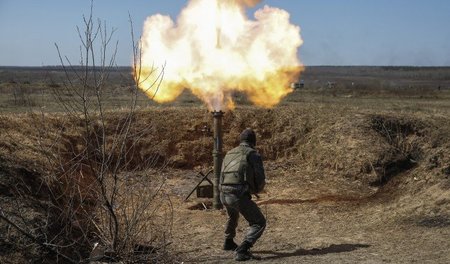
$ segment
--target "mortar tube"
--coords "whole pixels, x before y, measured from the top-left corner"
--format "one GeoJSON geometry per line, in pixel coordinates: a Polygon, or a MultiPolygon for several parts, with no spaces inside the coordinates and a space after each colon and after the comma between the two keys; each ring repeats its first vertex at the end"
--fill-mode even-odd
{"type": "Polygon", "coordinates": [[[214,165],[213,198],[213,208],[218,210],[223,208],[220,198],[220,178],[222,162],[222,148],[223,144],[222,131],[222,118],[224,113],[221,111],[212,111],[213,118],[214,132],[214,137],[213,160],[214,165]]]}

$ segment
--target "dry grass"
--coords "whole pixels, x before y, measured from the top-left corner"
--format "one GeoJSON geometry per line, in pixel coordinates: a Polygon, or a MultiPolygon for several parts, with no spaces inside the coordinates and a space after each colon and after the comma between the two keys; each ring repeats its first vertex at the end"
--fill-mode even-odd
{"type": "MultiPolygon", "coordinates": [[[[267,110],[248,106],[240,94],[235,98],[243,104],[233,111],[227,111],[224,118],[224,150],[229,150],[237,143],[239,133],[246,127],[253,127],[258,135],[258,148],[266,162],[269,192],[278,194],[271,201],[323,201],[319,198],[328,197],[324,202],[356,200],[377,206],[378,199],[395,201],[390,208],[397,213],[391,217],[405,216],[412,221],[419,219],[427,225],[434,219],[448,219],[450,203],[448,190],[450,173],[450,114],[449,91],[444,89],[430,94],[428,90],[394,90],[390,88],[379,93],[373,88],[351,88],[346,86],[333,91],[320,87],[297,91],[287,97],[279,107],[267,110]],[[433,218],[426,216],[433,211],[433,218]],[[310,186],[307,190],[298,186],[310,186]]],[[[158,241],[158,248],[165,247],[172,239],[170,235],[171,200],[175,191],[184,193],[189,186],[182,187],[176,182],[185,180],[185,175],[193,170],[208,169],[212,165],[211,144],[211,114],[191,95],[185,93],[179,102],[161,107],[143,107],[152,104],[144,97],[140,98],[141,109],[133,115],[134,129],[131,133],[139,132],[140,142],[132,145],[124,164],[128,164],[120,174],[120,187],[124,195],[116,202],[124,225],[130,212],[146,212],[138,217],[148,224],[137,228],[137,242],[148,243],[158,241]],[[176,183],[162,186],[154,201],[167,201],[162,204],[155,203],[140,211],[134,202],[143,193],[150,197],[168,177],[176,183]],[[163,172],[151,169],[168,163],[168,169],[163,172]],[[126,167],[140,169],[127,171],[126,167]]],[[[48,189],[44,183],[52,169],[48,165],[49,156],[66,163],[83,150],[82,124],[59,113],[58,106],[51,104],[48,96],[46,113],[3,113],[0,117],[0,185],[2,210],[29,212],[23,220],[18,213],[14,219],[21,223],[34,223],[38,226],[48,226],[55,218],[45,209],[48,189]]],[[[51,253],[47,255],[38,247],[31,250],[24,247],[29,241],[2,222],[0,228],[6,236],[0,236],[0,244],[5,256],[39,261],[39,256],[54,257],[51,253]],[[17,245],[10,241],[19,240],[17,245]]],[[[113,134],[118,124],[124,122],[125,111],[107,110],[104,120],[106,133],[113,134]]],[[[10,93],[0,99],[4,111],[23,111],[31,108],[11,104],[10,93]]],[[[316,73],[310,73],[309,79],[342,76],[342,72],[333,73],[324,68],[318,68],[316,73]]],[[[72,181],[82,179],[79,172],[57,186],[62,194],[72,186],[72,181]]],[[[403,71],[390,77],[415,78],[416,71],[403,71]]],[[[37,237],[48,235],[57,229],[33,230],[32,234],[37,237]]],[[[10,89],[14,83],[2,81],[0,89],[10,89]]],[[[84,203],[95,203],[95,194],[91,198],[87,191],[84,203]]],[[[190,225],[184,221],[178,220],[180,230],[190,225]]],[[[108,107],[115,107],[115,96],[111,96],[108,107]]],[[[120,84],[112,84],[120,99],[120,84]]],[[[445,76],[447,69],[441,69],[434,74],[445,76]]],[[[445,83],[445,78],[436,77],[434,81],[445,83]]],[[[92,180],[84,178],[88,187],[92,180]]],[[[358,72],[354,75],[365,80],[358,72]]],[[[27,85],[35,85],[32,79],[27,85]]],[[[347,81],[354,78],[347,76],[347,81]]]]}

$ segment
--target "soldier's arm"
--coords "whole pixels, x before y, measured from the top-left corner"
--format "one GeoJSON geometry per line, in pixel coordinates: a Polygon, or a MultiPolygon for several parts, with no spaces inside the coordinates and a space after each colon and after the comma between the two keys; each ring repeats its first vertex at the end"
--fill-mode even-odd
{"type": "Polygon", "coordinates": [[[250,155],[249,160],[249,161],[252,166],[254,170],[255,182],[255,187],[258,189],[254,191],[257,193],[261,192],[264,188],[265,184],[265,173],[261,156],[257,153],[255,152],[250,155]]]}

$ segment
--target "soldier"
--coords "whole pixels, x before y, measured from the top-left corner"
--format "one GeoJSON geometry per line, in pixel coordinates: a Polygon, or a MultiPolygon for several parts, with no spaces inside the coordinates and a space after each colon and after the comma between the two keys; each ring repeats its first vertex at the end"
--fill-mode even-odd
{"type": "Polygon", "coordinates": [[[228,217],[225,230],[225,240],[223,250],[236,250],[235,260],[240,261],[246,261],[255,258],[249,251],[249,250],[263,233],[266,225],[266,219],[256,204],[251,199],[251,194],[256,194],[262,191],[265,185],[265,175],[261,157],[254,148],[256,144],[256,133],[251,129],[245,129],[240,135],[240,145],[227,153],[223,161],[221,175],[221,201],[225,205],[228,217]],[[242,214],[244,218],[248,221],[250,227],[242,244],[238,246],[234,241],[236,233],[236,228],[238,224],[239,214],[242,214]]]}

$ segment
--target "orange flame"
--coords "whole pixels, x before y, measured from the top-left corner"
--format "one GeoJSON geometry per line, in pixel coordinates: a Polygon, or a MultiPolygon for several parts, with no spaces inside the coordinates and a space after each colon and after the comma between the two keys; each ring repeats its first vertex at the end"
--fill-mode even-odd
{"type": "Polygon", "coordinates": [[[254,104],[264,107],[273,107],[292,90],[288,84],[297,79],[303,67],[297,56],[298,49],[303,43],[298,26],[290,24],[289,19],[290,15],[284,10],[267,6],[254,12],[255,20],[248,19],[245,13],[245,7],[257,4],[260,0],[235,0],[231,1],[211,0],[191,0],[181,13],[175,24],[170,17],[158,14],[148,17],[144,25],[143,36],[141,41],[142,53],[138,64],[140,73],[138,86],[150,97],[160,103],[173,101],[186,89],[190,89],[192,93],[205,102],[210,110],[223,110],[233,108],[232,94],[236,91],[245,93],[254,104]],[[153,65],[165,65],[155,68],[163,72],[163,79],[160,85],[155,85],[155,69],[153,65]]]}

